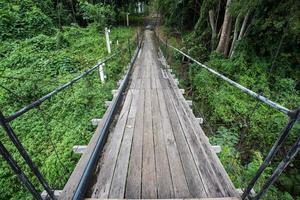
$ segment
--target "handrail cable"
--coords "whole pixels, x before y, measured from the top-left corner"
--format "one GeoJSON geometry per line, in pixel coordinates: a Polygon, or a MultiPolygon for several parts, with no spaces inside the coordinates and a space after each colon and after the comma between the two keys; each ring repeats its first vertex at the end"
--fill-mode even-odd
{"type": "Polygon", "coordinates": [[[261,101],[275,109],[287,115],[290,115],[292,111],[287,108],[284,107],[259,94],[251,90],[232,80],[221,74],[215,70],[201,63],[193,58],[182,51],[176,48],[162,40],[159,36],[157,36],[160,41],[167,46],[172,49],[178,52],[191,60],[200,66],[206,69],[210,72],[216,75],[229,83],[234,86],[238,88],[244,92],[261,101]]]}
{"type": "Polygon", "coordinates": [[[70,81],[60,86],[51,92],[45,95],[39,99],[24,107],[13,114],[9,115],[11,116],[6,117],[6,122],[8,122],[12,121],[30,110],[40,105],[46,100],[53,96],[59,92],[70,86],[82,78],[89,74],[96,69],[102,64],[106,63],[106,62],[114,57],[120,53],[120,51],[119,51],[99,62],[96,65],[89,69],[84,72],[70,81]]]}

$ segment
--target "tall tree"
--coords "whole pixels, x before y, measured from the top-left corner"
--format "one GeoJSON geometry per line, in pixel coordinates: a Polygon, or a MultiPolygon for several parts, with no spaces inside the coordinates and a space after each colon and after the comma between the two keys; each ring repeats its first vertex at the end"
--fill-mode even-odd
{"type": "Polygon", "coordinates": [[[227,0],[225,13],[223,23],[222,25],[222,29],[220,38],[217,49],[216,48],[217,52],[224,54],[226,57],[229,51],[230,37],[230,36],[232,25],[232,18],[229,12],[229,7],[231,0],[227,0]]]}

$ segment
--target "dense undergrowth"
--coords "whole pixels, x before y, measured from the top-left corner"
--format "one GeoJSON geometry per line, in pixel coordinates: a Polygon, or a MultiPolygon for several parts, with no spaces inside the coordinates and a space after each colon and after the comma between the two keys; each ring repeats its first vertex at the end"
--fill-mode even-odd
{"type": "MultiPolygon", "coordinates": [[[[116,81],[120,78],[129,59],[126,48],[123,52],[105,65],[105,72],[107,79],[106,84],[101,84],[97,70],[69,88],[47,101],[37,109],[31,111],[11,123],[13,128],[30,155],[52,187],[56,189],[62,189],[79,158],[79,156],[72,153],[72,146],[77,145],[83,145],[87,144],[95,129],[89,121],[94,118],[101,118],[106,109],[103,102],[112,98],[111,92],[116,86],[116,81]]],[[[77,26],[64,27],[64,31],[48,36],[42,34],[23,40],[16,40],[4,42],[0,45],[1,58],[0,65],[0,85],[5,87],[0,89],[0,103],[1,111],[7,116],[33,101],[50,92],[60,85],[67,82],[89,68],[96,64],[98,60],[107,56],[104,34],[98,32],[95,24],[91,24],[86,28],[81,28],[77,26]]],[[[1,156],[0,169],[0,199],[31,199],[31,195],[25,190],[1,156]]],[[[121,47],[127,46],[128,40],[133,38],[133,29],[120,27],[111,29],[112,48],[114,52],[121,47]],[[120,45],[115,44],[118,39],[120,45]]],[[[28,175],[33,177],[2,129],[1,131],[1,140],[14,156],[28,175]]],[[[37,186],[37,180],[31,178],[37,186]]]]}

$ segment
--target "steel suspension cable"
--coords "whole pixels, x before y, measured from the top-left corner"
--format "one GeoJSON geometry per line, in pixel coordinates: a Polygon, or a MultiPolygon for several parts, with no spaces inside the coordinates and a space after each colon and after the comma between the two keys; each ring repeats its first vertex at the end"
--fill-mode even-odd
{"type": "Polygon", "coordinates": [[[114,57],[120,52],[118,50],[118,52],[113,54],[97,64],[91,68],[87,70],[83,73],[78,76],[67,83],[64,84],[60,86],[53,91],[44,96],[28,105],[24,107],[15,113],[11,115],[6,118],[6,122],[9,122],[17,118],[25,113],[30,110],[40,105],[46,100],[55,95],[59,92],[70,86],[78,81],[83,77],[84,77],[89,74],[96,69],[102,64],[103,64],[114,57]]]}
{"type": "Polygon", "coordinates": [[[56,146],[52,139],[51,134],[51,132],[48,121],[49,121],[43,109],[39,107],[38,109],[42,117],[42,118],[44,125],[45,131],[46,129],[47,136],[54,152],[57,159],[59,163],[64,170],[66,174],[69,174],[69,171],[64,163],[62,162],[60,157],[57,151],[57,147],[56,146]]]}
{"type": "Polygon", "coordinates": [[[242,91],[259,100],[270,106],[275,109],[287,115],[289,115],[292,111],[276,103],[265,97],[260,95],[253,91],[228,78],[222,74],[201,63],[193,58],[182,51],[176,48],[169,44],[168,44],[164,41],[158,36],[159,40],[167,46],[172,49],[187,57],[188,58],[198,65],[204,68],[213,74],[217,76],[226,81],[235,87],[239,88],[242,91]]]}

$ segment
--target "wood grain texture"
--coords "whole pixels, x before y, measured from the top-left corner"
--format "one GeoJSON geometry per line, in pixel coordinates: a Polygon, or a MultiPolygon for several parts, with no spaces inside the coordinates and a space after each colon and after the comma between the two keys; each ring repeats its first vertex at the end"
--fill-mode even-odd
{"type": "Polygon", "coordinates": [[[168,111],[171,121],[175,138],[180,155],[184,169],[190,193],[191,193],[192,197],[207,197],[206,191],[208,187],[203,187],[206,185],[207,181],[205,178],[203,181],[203,177],[201,173],[199,173],[196,166],[191,152],[188,144],[184,135],[184,129],[182,128],[180,120],[179,120],[176,112],[176,108],[172,104],[172,99],[171,101],[169,94],[168,96],[169,91],[164,89],[164,93],[165,97],[167,103],[168,111]]]}
{"type": "Polygon", "coordinates": [[[152,93],[152,101],[153,105],[152,110],[153,131],[154,135],[155,157],[156,171],[157,184],[158,198],[170,198],[174,196],[173,186],[168,158],[166,151],[166,145],[165,145],[163,132],[161,119],[162,119],[159,108],[158,97],[157,90],[154,89],[152,93]]]}
{"type": "Polygon", "coordinates": [[[112,198],[123,198],[125,193],[125,186],[126,182],[128,165],[129,161],[130,153],[131,148],[135,122],[138,102],[139,102],[140,98],[139,94],[140,90],[131,90],[127,91],[133,93],[133,97],[131,107],[129,112],[125,129],[121,146],[116,165],[110,189],[109,197],[112,198]]]}
{"type": "MultiPolygon", "coordinates": [[[[151,95],[151,91],[150,86],[148,89],[148,83],[146,86],[147,88],[145,92],[145,98],[144,119],[143,140],[143,151],[142,184],[142,198],[157,198],[156,178],[155,159],[154,141],[152,125],[152,115],[151,108],[152,110],[151,95]]],[[[149,81],[146,81],[150,83],[150,78],[149,81]]]]}
{"type": "Polygon", "coordinates": [[[143,127],[144,105],[144,90],[140,90],[140,97],[139,101],[138,110],[135,123],[133,137],[131,152],[129,163],[127,179],[126,186],[125,198],[141,198],[141,193],[142,171],[142,165],[143,143],[143,127]]]}
{"type": "Polygon", "coordinates": [[[158,94],[159,103],[162,119],[163,130],[164,134],[164,138],[168,156],[169,160],[169,164],[172,178],[174,193],[174,197],[179,198],[186,197],[190,197],[190,194],[186,180],[185,175],[179,154],[178,150],[173,133],[172,127],[168,114],[165,101],[163,96],[163,92],[161,90],[157,90],[158,94]]]}
{"type": "Polygon", "coordinates": [[[112,180],[120,148],[123,137],[123,135],[129,112],[132,99],[133,96],[131,92],[128,92],[121,112],[117,123],[113,131],[110,146],[114,148],[111,148],[107,149],[106,153],[104,154],[102,158],[103,160],[103,164],[97,177],[97,181],[94,187],[95,189],[92,195],[92,197],[101,198],[108,198],[109,193],[112,180]]]}
{"type": "MultiPolygon", "coordinates": [[[[191,135],[193,141],[198,141],[198,146],[200,147],[203,154],[207,159],[204,160],[209,163],[205,163],[209,166],[203,170],[208,171],[212,171],[207,173],[216,176],[215,180],[216,180],[224,196],[237,196],[236,190],[235,190],[234,186],[225,170],[216,154],[213,150],[211,145],[208,140],[207,136],[204,133],[196,118],[189,107],[180,91],[175,82],[171,77],[170,73],[166,72],[169,78],[172,91],[174,98],[172,98],[173,102],[177,102],[176,107],[183,112],[179,115],[186,118],[186,122],[191,123],[187,126],[193,130],[190,130],[191,135]]],[[[202,164],[198,166],[202,166],[202,164]]],[[[198,155],[200,154],[195,153],[198,155]]]]}

